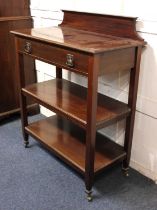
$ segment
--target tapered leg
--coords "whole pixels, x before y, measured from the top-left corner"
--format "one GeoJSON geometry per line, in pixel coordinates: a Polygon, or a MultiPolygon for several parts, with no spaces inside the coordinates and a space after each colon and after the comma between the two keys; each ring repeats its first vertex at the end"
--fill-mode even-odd
{"type": "Polygon", "coordinates": [[[28,137],[29,137],[25,130],[25,126],[29,125],[28,124],[27,113],[27,104],[26,97],[22,94],[22,90],[21,90],[24,86],[25,88],[25,82],[24,65],[24,56],[21,54],[19,54],[19,65],[20,81],[20,105],[21,117],[22,129],[24,141],[24,145],[26,149],[27,148],[29,144],[28,137]]]}
{"type": "Polygon", "coordinates": [[[27,110],[26,105],[27,107],[26,98],[21,92],[20,99],[21,116],[22,128],[22,129],[24,141],[24,145],[26,149],[27,148],[29,144],[29,140],[28,139],[29,135],[25,132],[25,126],[29,125],[28,124],[27,114],[27,110]]]}
{"type": "Polygon", "coordinates": [[[18,87],[19,91],[20,105],[21,116],[22,130],[24,141],[24,146],[27,147],[29,143],[28,139],[28,135],[25,130],[25,128],[28,124],[27,113],[27,105],[26,98],[22,93],[22,88],[25,87],[25,80],[24,63],[24,55],[19,53],[18,54],[17,40],[15,40],[16,52],[16,70],[18,73],[18,87]]]}
{"type": "Polygon", "coordinates": [[[135,58],[135,65],[133,69],[131,69],[130,77],[130,81],[129,94],[128,105],[131,109],[131,114],[128,118],[127,116],[126,124],[125,139],[124,144],[124,148],[127,154],[126,158],[123,162],[123,164],[122,168],[124,172],[125,175],[128,176],[128,171],[130,159],[131,154],[132,140],[133,135],[134,123],[136,107],[136,103],[138,86],[139,74],[140,66],[141,52],[142,48],[141,47],[137,47],[136,49],[135,58]]]}
{"type": "Polygon", "coordinates": [[[86,151],[85,170],[85,180],[87,197],[88,201],[91,201],[92,199],[92,189],[94,178],[94,159],[95,155],[96,127],[96,123],[97,103],[97,94],[98,78],[99,60],[99,56],[92,57],[92,55],[89,61],[88,81],[88,86],[87,105],[87,120],[86,139],[86,151]]]}
{"type": "Polygon", "coordinates": [[[96,136],[94,129],[93,132],[87,133],[86,142],[86,163],[85,161],[86,166],[85,179],[86,191],[85,191],[87,195],[87,200],[90,201],[92,200],[92,189],[94,178],[94,164],[95,148],[95,134],[96,136]]]}

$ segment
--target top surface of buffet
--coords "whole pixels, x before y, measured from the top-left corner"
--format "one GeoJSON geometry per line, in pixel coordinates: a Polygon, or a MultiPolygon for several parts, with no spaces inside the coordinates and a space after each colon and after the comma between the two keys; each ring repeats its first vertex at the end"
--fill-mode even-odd
{"type": "Polygon", "coordinates": [[[145,44],[144,40],[137,34],[136,29],[136,18],[119,16],[107,15],[80,12],[70,11],[64,11],[64,20],[59,26],[55,27],[44,28],[36,29],[37,28],[29,29],[24,29],[11,32],[16,35],[21,37],[44,42],[70,48],[75,49],[89,53],[99,53],[119,49],[134,47],[145,44]]]}

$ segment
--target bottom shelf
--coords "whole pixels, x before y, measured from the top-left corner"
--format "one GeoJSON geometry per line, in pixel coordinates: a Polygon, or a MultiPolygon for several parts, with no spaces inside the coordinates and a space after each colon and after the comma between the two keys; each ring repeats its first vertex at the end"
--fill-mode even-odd
{"type": "MultiPolygon", "coordinates": [[[[67,163],[72,166],[76,169],[83,174],[85,173],[85,130],[84,130],[71,122],[56,115],[51,117],[32,123],[25,127],[26,132],[37,139],[52,151],[56,155],[62,159],[67,163]]],[[[94,167],[94,172],[96,173],[113,163],[126,157],[126,154],[123,147],[108,139],[101,134],[97,133],[96,140],[95,162],[94,167]]]]}

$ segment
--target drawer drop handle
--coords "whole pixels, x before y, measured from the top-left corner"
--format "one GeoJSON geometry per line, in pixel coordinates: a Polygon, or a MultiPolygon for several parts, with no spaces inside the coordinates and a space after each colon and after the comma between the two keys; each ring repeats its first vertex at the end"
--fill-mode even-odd
{"type": "Polygon", "coordinates": [[[70,54],[67,54],[67,56],[66,65],[70,67],[74,67],[74,56],[70,54]]]}
{"type": "Polygon", "coordinates": [[[29,54],[31,53],[32,49],[31,43],[30,42],[26,42],[25,46],[24,47],[24,51],[29,54]]]}

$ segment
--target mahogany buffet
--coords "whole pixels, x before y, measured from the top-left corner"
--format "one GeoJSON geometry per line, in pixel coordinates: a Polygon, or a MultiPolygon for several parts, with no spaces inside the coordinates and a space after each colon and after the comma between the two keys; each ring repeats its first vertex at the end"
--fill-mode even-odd
{"type": "Polygon", "coordinates": [[[54,27],[38,29],[30,29],[18,30],[11,32],[15,35],[17,68],[20,78],[20,82],[21,94],[20,98],[23,134],[25,147],[29,145],[28,136],[32,136],[61,159],[79,172],[84,176],[87,196],[88,201],[92,200],[92,188],[95,176],[109,166],[122,161],[122,169],[127,176],[131,151],[134,122],[138,83],[141,52],[142,48],[145,43],[143,39],[139,37],[135,30],[136,18],[69,11],[64,11],[64,20],[58,27],[54,27]],[[104,95],[98,93],[98,77],[112,71],[130,71],[130,84],[127,104],[121,102],[104,95]],[[41,60],[56,66],[56,79],[28,85],[25,84],[24,65],[23,60],[25,56],[41,60]],[[27,118],[26,98],[32,98],[33,100],[56,113],[56,115],[29,124],[27,118]],[[97,132],[101,128],[102,128],[123,119],[126,119],[124,146],[120,146],[103,135],[97,132]],[[87,88],[81,86],[62,78],[62,68],[74,73],[86,76],[88,81],[87,88]]]}

